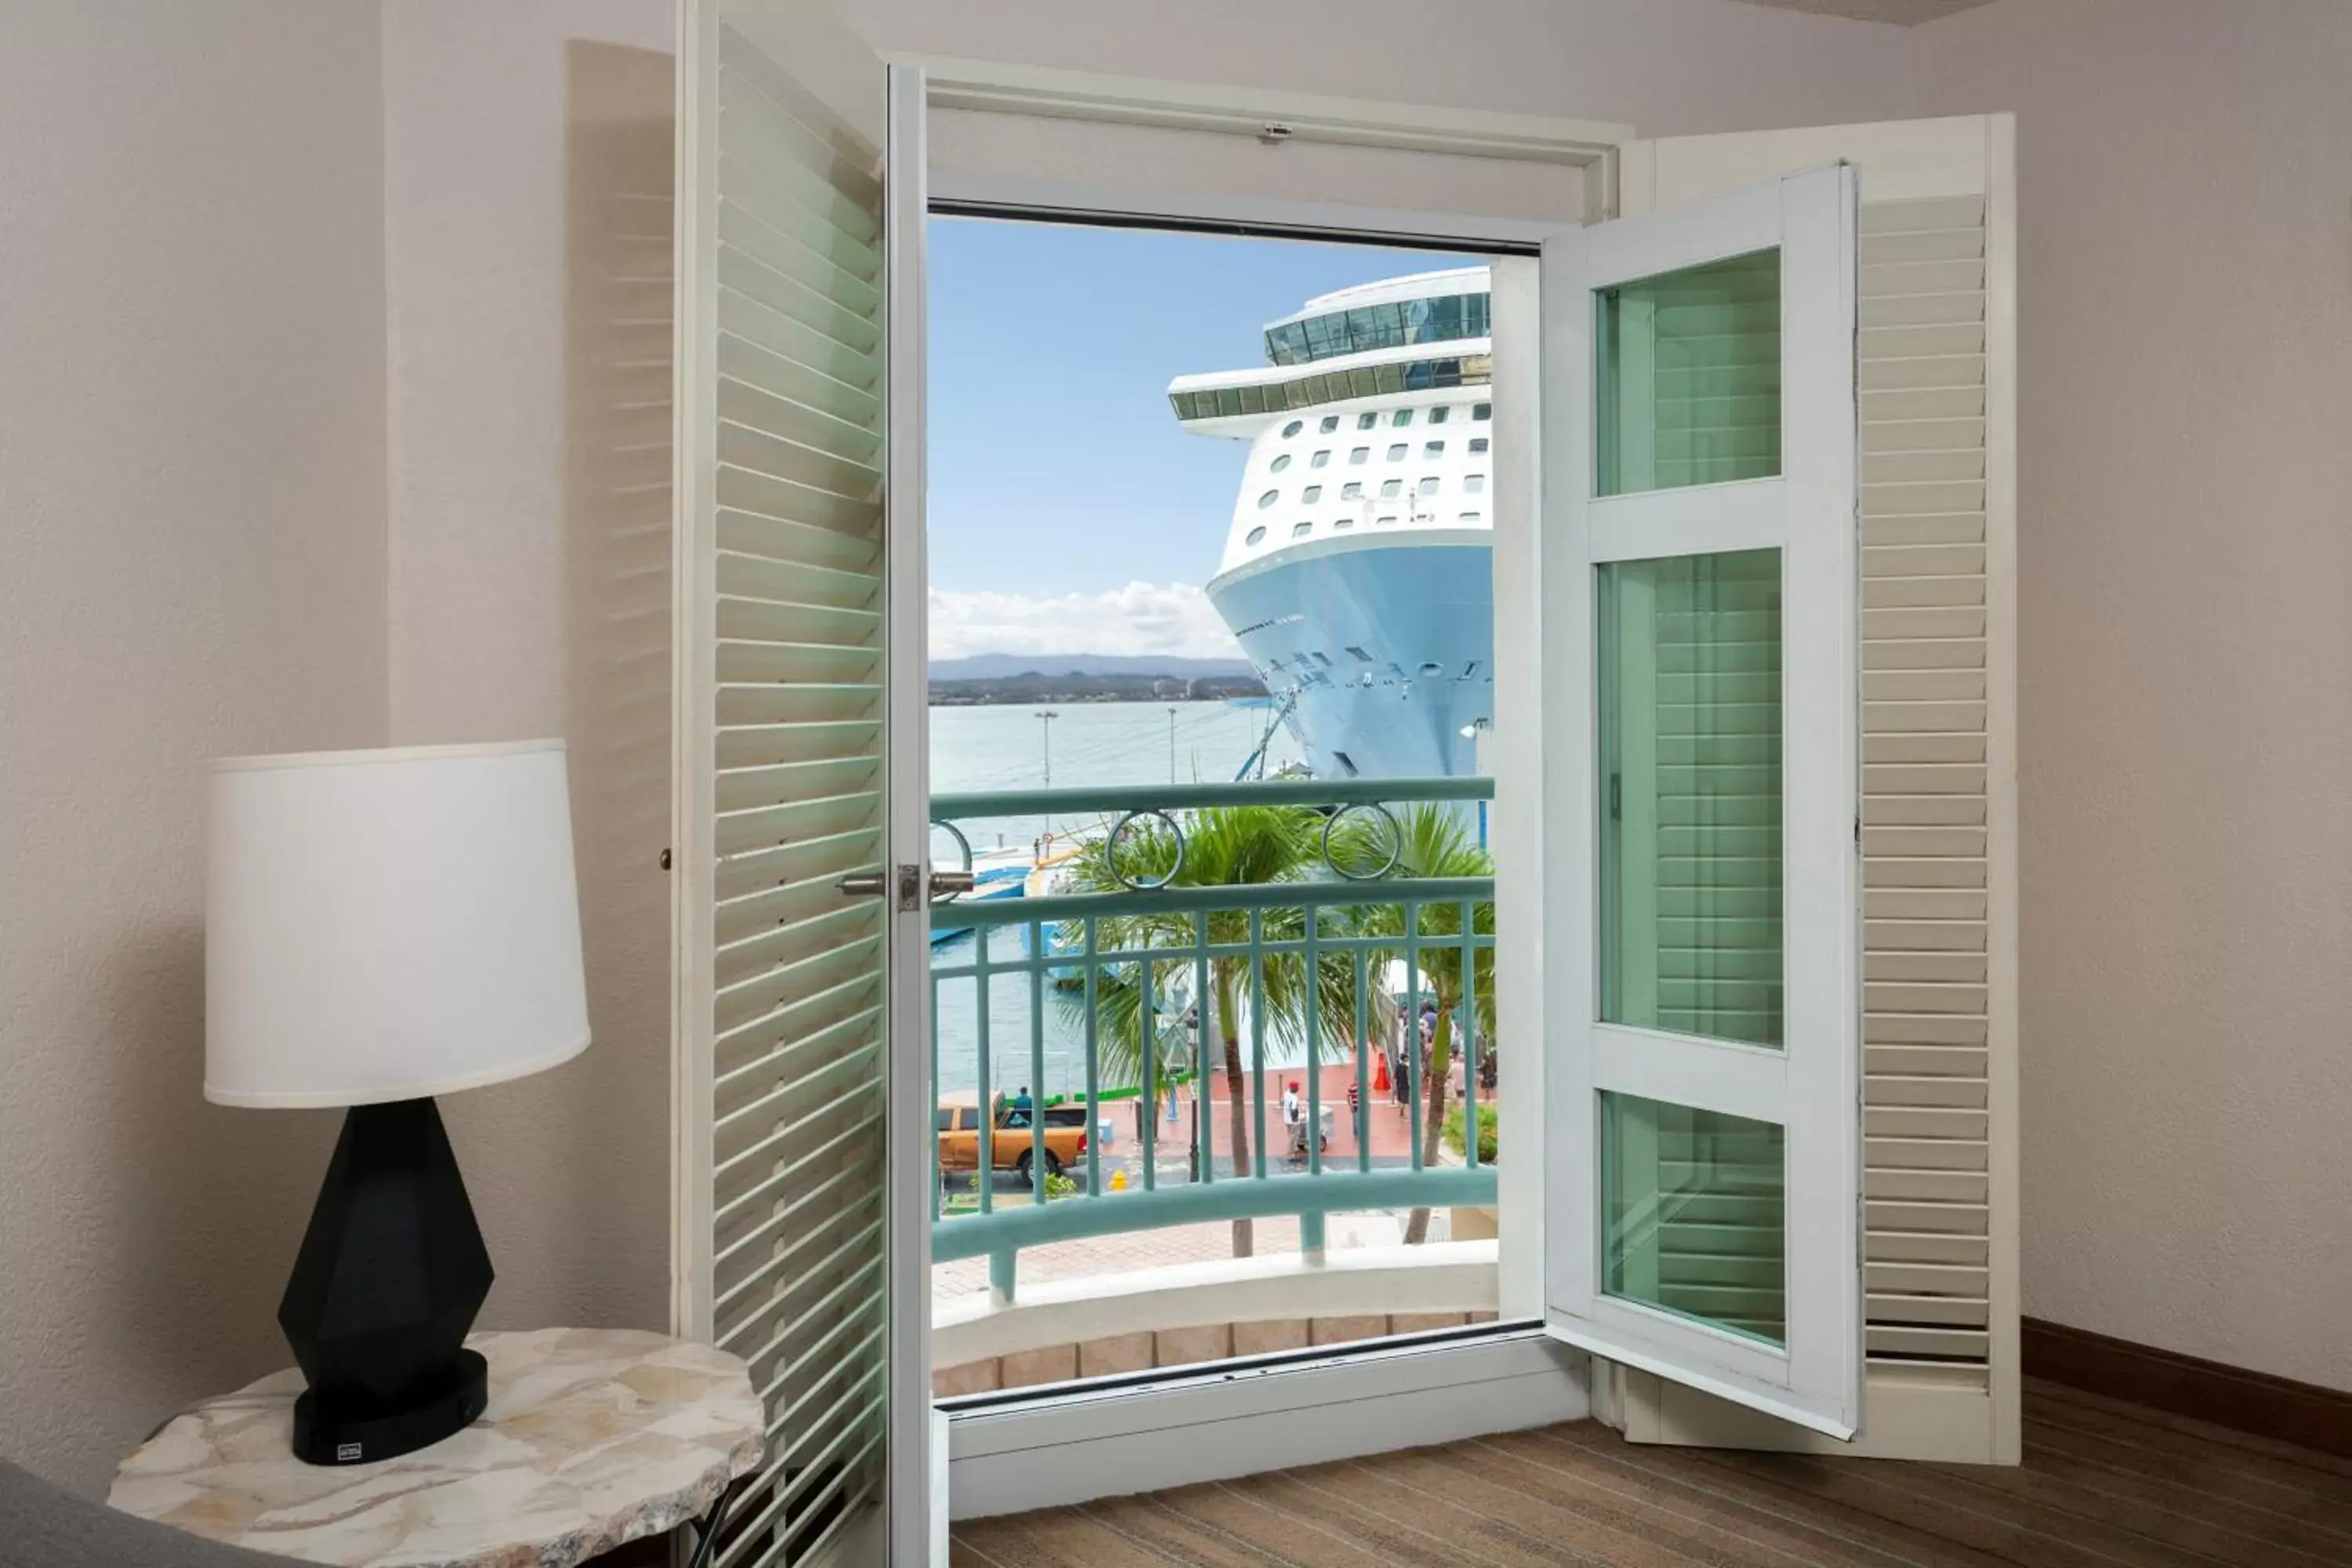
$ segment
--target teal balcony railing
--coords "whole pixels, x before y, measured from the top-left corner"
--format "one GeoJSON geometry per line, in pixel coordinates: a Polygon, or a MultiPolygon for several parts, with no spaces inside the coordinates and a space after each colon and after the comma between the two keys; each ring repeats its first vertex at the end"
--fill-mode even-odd
{"type": "MultiPolygon", "coordinates": [[[[1493,1205],[1496,1175],[1478,1147],[1481,1069],[1492,1013],[1493,876],[1417,876],[1413,805],[1451,805],[1455,849],[1477,846],[1491,779],[1438,778],[1076,789],[934,795],[932,820],[967,860],[972,824],[1019,819],[1057,822],[1067,891],[938,903],[929,912],[933,933],[970,932],[933,951],[931,1069],[946,1123],[965,1105],[974,1110],[969,1192],[941,1155],[950,1131],[933,1140],[933,1258],[988,1258],[993,1290],[1013,1299],[1022,1248],[1195,1222],[1297,1216],[1303,1249],[1320,1250],[1328,1214],[1493,1205]],[[1424,994],[1440,1005],[1449,1057],[1462,1064],[1462,1165],[1424,1159],[1425,1095],[1445,1085],[1423,1066],[1419,1037],[1424,994]],[[1213,807],[1283,807],[1290,855],[1276,880],[1248,879],[1233,861],[1232,820],[1213,807]],[[1381,1058],[1398,1063],[1408,1147],[1376,1159],[1370,1130],[1381,1058]],[[1322,1082],[1328,1063],[1350,1066],[1359,1106],[1352,1155],[1327,1156],[1324,1130],[1348,1115],[1322,1082]],[[1304,1079],[1296,1119],[1269,1110],[1268,1082],[1304,1079]],[[1111,1159],[1103,1147],[1107,1111],[1132,1128],[1133,1155],[1111,1159]],[[1183,1126],[1160,1127],[1161,1104],[1189,1089],[1193,1111],[1183,1126]],[[1017,1176],[998,1167],[997,1138],[1015,1139],[1017,1176]],[[942,1077],[942,1037],[952,1025],[953,1088],[942,1077]],[[1083,1107],[1083,1152],[1068,1135],[1071,1110],[1083,1107]],[[1225,1041],[1236,1042],[1242,1081],[1235,1087],[1225,1041]],[[1270,1064],[1269,1042],[1299,1065],[1270,1064]],[[1063,1083],[1049,1090],[1049,1044],[1063,1083]]],[[[1477,852],[1450,861],[1486,868],[1477,852]]]]}

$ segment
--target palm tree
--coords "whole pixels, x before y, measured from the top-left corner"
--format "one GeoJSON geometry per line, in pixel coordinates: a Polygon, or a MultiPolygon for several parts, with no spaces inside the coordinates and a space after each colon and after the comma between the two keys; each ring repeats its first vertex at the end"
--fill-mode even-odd
{"type": "MultiPolygon", "coordinates": [[[[1461,943],[1464,910],[1460,903],[1434,903],[1422,906],[1415,927],[1417,964],[1424,988],[1437,1010],[1423,1085],[1423,1164],[1433,1165],[1439,1157],[1454,1034],[1471,994],[1465,992],[1465,977],[1475,984],[1475,1020],[1486,1049],[1492,1049],[1494,1011],[1493,946],[1475,947],[1474,963],[1465,968],[1461,943]]],[[[1427,803],[1400,813],[1394,876],[1420,879],[1484,878],[1494,875],[1491,856],[1471,837],[1462,815],[1444,806],[1427,803]]],[[[1363,933],[1402,938],[1407,927],[1402,905],[1374,906],[1362,910],[1356,923],[1363,933]]],[[[1375,861],[1387,858],[1388,828],[1366,824],[1353,831],[1381,842],[1353,850],[1375,861]]],[[[1492,940],[1495,909],[1490,900],[1472,906],[1473,934],[1492,940]]],[[[1416,1246],[1426,1239],[1430,1210],[1421,1206],[1411,1213],[1404,1240],[1416,1246]]],[[[1418,1020],[1407,1019],[1404,1039],[1413,1041],[1418,1020]]]]}
{"type": "MultiPolygon", "coordinates": [[[[1146,818],[1136,819],[1118,845],[1118,868],[1135,881],[1193,888],[1304,881],[1321,865],[1322,816],[1302,806],[1242,805],[1187,813],[1181,848],[1175,834],[1146,818]]],[[[1098,918],[1097,951],[1150,953],[1133,964],[1101,967],[1095,986],[1097,1049],[1108,1074],[1138,1084],[1149,1105],[1170,1067],[1182,1058],[1183,1030],[1160,1025],[1156,1000],[1171,979],[1192,967],[1197,916],[1193,911],[1171,910],[1098,918]]],[[[1298,953],[1265,955],[1254,980],[1246,955],[1223,955],[1209,959],[1209,994],[1197,998],[1202,1029],[1220,1042],[1229,1100],[1230,1143],[1234,1174],[1251,1175],[1250,1120],[1240,1029],[1247,1003],[1268,1034],[1287,1044],[1306,1036],[1307,968],[1298,953]]],[[[1354,1015],[1353,964],[1337,954],[1318,965],[1321,1017],[1331,1024],[1309,1055],[1345,1054],[1354,1015]]],[[[1065,889],[1076,893],[1120,893],[1131,890],[1112,869],[1108,838],[1092,843],[1066,876],[1065,889]]],[[[1267,942],[1303,941],[1307,911],[1296,906],[1267,908],[1260,913],[1260,936],[1267,942]]],[[[1250,939],[1250,910],[1234,908],[1207,913],[1207,941],[1213,944],[1245,944],[1250,939]]],[[[1250,1257],[1255,1247],[1252,1221],[1234,1221],[1234,1255],[1250,1257]]],[[[1083,926],[1073,922],[1056,934],[1066,948],[1083,946],[1083,926]]],[[[1083,1011],[1086,1001],[1065,994],[1065,1005],[1083,1011]]]]}

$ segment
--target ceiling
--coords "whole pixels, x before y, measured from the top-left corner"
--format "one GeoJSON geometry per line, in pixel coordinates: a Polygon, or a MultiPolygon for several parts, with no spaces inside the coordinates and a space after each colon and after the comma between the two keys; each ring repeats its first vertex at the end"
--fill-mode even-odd
{"type": "Polygon", "coordinates": [[[1907,26],[1914,26],[1990,3],[1990,0],[1745,0],[1746,3],[1791,10],[1907,26]]]}

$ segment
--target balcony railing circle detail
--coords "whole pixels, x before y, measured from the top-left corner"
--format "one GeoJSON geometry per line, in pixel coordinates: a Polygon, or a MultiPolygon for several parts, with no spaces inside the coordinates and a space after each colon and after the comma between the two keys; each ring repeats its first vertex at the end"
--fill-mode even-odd
{"type": "MultiPolygon", "coordinates": [[[[955,841],[961,857],[960,872],[971,874],[974,868],[974,856],[970,841],[964,833],[951,821],[934,818],[930,826],[947,831],[955,841]]],[[[940,894],[940,901],[950,900],[958,894],[940,894]]]]}
{"type": "Polygon", "coordinates": [[[1402,825],[1387,805],[1372,802],[1343,805],[1326,819],[1321,837],[1321,855],[1327,868],[1342,879],[1352,881],[1373,881],[1388,876],[1399,865],[1404,849],[1402,825]],[[1333,838],[1342,821],[1358,811],[1371,814],[1385,823],[1388,837],[1387,858],[1373,869],[1351,869],[1339,864],[1333,855],[1333,838]]]}
{"type": "Polygon", "coordinates": [[[1103,852],[1106,868],[1121,885],[1134,891],[1153,891],[1169,887],[1182,871],[1186,852],[1186,841],[1181,826],[1169,812],[1155,807],[1127,811],[1105,837],[1103,852]],[[1175,858],[1164,874],[1153,879],[1130,877],[1119,865],[1118,852],[1122,838],[1138,820],[1154,817],[1165,825],[1174,842],[1175,858]]]}

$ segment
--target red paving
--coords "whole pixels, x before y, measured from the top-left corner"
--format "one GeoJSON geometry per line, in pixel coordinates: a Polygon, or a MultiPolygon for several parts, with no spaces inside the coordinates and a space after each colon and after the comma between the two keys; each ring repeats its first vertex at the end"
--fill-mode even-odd
{"type": "MultiPolygon", "coordinates": [[[[1348,1089],[1355,1082],[1356,1068],[1351,1064],[1328,1064],[1319,1068],[1321,1104],[1329,1110],[1332,1134],[1324,1160],[1353,1160],[1359,1148],[1348,1108],[1348,1089]]],[[[1369,1129],[1373,1160],[1409,1161],[1412,1147],[1408,1109],[1397,1104],[1391,1095],[1374,1089],[1370,1095],[1369,1129]]],[[[1270,1165],[1283,1161],[1288,1147],[1281,1112],[1281,1098],[1286,1085],[1297,1084],[1302,1109],[1308,1101],[1307,1068],[1266,1068],[1265,1080],[1267,1154],[1270,1165]]],[[[1151,1134],[1161,1156],[1192,1148],[1194,1105],[1191,1085],[1178,1090],[1178,1120],[1170,1123],[1162,1099],[1151,1134]]],[[[1212,1079],[1212,1145],[1223,1171],[1232,1158],[1231,1102],[1222,1070],[1212,1079]]],[[[1139,1148],[1133,1101],[1118,1101],[1105,1107],[1100,1115],[1114,1121],[1119,1152],[1135,1155],[1139,1148]]],[[[1249,1107],[1255,1090],[1250,1077],[1244,1075],[1243,1100],[1249,1107]]],[[[1250,1141],[1255,1146],[1256,1129],[1254,1108],[1246,1111],[1250,1141]]]]}

